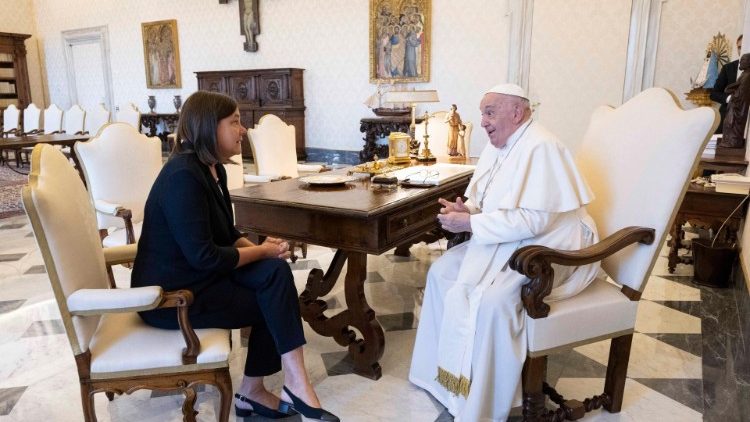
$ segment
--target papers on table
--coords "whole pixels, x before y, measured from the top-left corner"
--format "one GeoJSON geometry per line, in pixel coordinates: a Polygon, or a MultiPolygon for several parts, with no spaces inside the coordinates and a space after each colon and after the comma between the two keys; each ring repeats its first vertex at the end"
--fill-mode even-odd
{"type": "Polygon", "coordinates": [[[424,165],[408,167],[391,173],[394,176],[398,178],[399,182],[415,185],[422,185],[429,186],[438,185],[442,182],[449,180],[461,175],[470,174],[475,170],[475,166],[470,165],[443,163],[437,163],[433,165],[424,165]]]}
{"type": "Polygon", "coordinates": [[[737,174],[728,174],[717,174],[711,175],[711,181],[716,184],[715,191],[723,193],[731,193],[747,195],[750,191],[750,177],[737,174]]]}
{"type": "Polygon", "coordinates": [[[297,164],[297,170],[300,172],[319,172],[323,171],[324,167],[323,165],[305,164],[297,164]]]}
{"type": "Polygon", "coordinates": [[[702,158],[714,158],[716,152],[717,142],[721,135],[714,134],[710,139],[705,149],[702,154],[702,158]]]}
{"type": "Polygon", "coordinates": [[[268,175],[262,176],[258,175],[244,174],[243,176],[244,182],[249,183],[263,183],[270,182],[276,180],[280,180],[282,177],[279,175],[268,175]]]}

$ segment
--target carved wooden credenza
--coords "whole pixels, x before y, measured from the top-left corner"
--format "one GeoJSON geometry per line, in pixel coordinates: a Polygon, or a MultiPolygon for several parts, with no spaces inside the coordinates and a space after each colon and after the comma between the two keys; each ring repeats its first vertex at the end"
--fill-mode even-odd
{"type": "MultiPolygon", "coordinates": [[[[262,69],[196,72],[199,89],[222,93],[234,98],[238,102],[242,123],[247,127],[251,127],[256,124],[263,115],[273,114],[295,127],[297,157],[301,160],[306,159],[305,144],[305,113],[303,79],[303,69],[289,68],[262,69]]],[[[253,157],[248,139],[244,136],[242,145],[243,157],[248,158],[253,157]]]]}

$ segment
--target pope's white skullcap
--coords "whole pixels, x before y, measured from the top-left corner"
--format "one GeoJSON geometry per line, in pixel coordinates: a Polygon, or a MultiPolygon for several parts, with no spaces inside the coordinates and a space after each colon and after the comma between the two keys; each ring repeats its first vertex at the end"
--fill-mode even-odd
{"type": "Polygon", "coordinates": [[[523,89],[519,86],[515,84],[506,83],[496,85],[485,92],[484,94],[493,93],[516,96],[525,99],[529,100],[523,89]]]}

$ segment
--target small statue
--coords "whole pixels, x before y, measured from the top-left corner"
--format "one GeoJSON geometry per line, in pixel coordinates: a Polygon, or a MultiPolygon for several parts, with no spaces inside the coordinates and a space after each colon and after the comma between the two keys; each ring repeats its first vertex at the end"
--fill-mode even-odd
{"type": "Polygon", "coordinates": [[[381,166],[381,165],[379,162],[379,158],[377,154],[374,154],[373,157],[373,167],[372,165],[373,170],[379,170],[381,166]]]}
{"type": "Polygon", "coordinates": [[[723,136],[716,146],[727,148],[742,148],[746,145],[744,136],[750,103],[750,72],[746,71],[750,68],[750,53],[742,55],[739,62],[739,69],[744,71],[735,83],[729,85],[724,91],[731,96],[728,105],[726,115],[723,124],[723,136]]]}
{"type": "Polygon", "coordinates": [[[449,112],[446,116],[445,122],[449,124],[448,144],[447,142],[448,151],[448,155],[453,156],[459,156],[458,147],[459,132],[463,125],[460,116],[457,112],[457,106],[453,103],[449,112]]]}

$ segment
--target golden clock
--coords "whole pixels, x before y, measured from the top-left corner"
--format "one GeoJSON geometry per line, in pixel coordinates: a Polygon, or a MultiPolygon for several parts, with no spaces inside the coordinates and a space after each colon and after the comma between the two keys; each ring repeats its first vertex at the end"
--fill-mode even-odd
{"type": "Polygon", "coordinates": [[[389,145],[389,153],[388,162],[397,164],[410,162],[409,149],[410,136],[408,134],[400,132],[391,132],[388,137],[389,145]]]}

